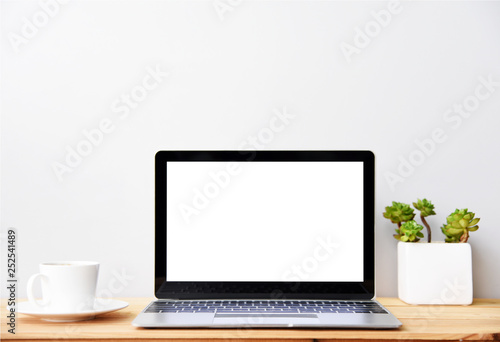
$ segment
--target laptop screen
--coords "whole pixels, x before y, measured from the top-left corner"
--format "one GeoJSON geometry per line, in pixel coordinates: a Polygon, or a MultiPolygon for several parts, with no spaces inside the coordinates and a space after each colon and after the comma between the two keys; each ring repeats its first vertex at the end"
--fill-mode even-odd
{"type": "Polygon", "coordinates": [[[155,291],[158,298],[245,298],[261,298],[275,292],[295,298],[372,298],[374,291],[374,157],[370,151],[161,151],[156,154],[155,173],[155,291]]]}
{"type": "Polygon", "coordinates": [[[344,282],[363,281],[363,162],[314,161],[261,162],[215,161],[166,161],[166,203],[167,247],[166,251],[167,281],[186,281],[195,282],[218,281],[266,282],[295,281],[344,282]]]}

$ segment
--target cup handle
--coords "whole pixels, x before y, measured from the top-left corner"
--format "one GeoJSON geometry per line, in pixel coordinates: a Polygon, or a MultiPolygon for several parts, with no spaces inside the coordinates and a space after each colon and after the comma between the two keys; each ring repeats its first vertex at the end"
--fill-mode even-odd
{"type": "Polygon", "coordinates": [[[34,293],[34,283],[37,278],[42,277],[46,277],[46,276],[40,273],[36,273],[29,278],[27,285],[27,293],[29,301],[34,305],[40,308],[44,308],[45,307],[47,303],[44,298],[42,303],[39,302],[41,301],[36,300],[34,293]]]}

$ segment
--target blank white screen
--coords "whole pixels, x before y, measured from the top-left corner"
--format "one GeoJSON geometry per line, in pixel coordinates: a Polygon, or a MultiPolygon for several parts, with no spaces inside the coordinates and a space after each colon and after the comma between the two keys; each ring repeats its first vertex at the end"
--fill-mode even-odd
{"type": "Polygon", "coordinates": [[[363,166],[360,162],[167,162],[167,281],[363,281],[363,166]]]}

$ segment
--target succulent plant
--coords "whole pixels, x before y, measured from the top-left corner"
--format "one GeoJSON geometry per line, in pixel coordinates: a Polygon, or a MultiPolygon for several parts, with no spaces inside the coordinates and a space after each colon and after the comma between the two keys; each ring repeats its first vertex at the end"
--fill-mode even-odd
{"type": "Polygon", "coordinates": [[[403,222],[412,221],[415,215],[414,210],[407,204],[393,201],[392,206],[388,206],[384,209],[386,210],[383,214],[384,217],[391,220],[391,222],[396,223],[400,227],[403,222]]]}
{"type": "Polygon", "coordinates": [[[418,199],[417,202],[413,202],[413,206],[418,210],[421,212],[421,216],[426,217],[432,215],[437,215],[434,211],[434,206],[431,202],[424,198],[423,200],[418,199]]]}
{"type": "Polygon", "coordinates": [[[478,226],[479,218],[474,218],[475,213],[467,211],[468,209],[457,209],[447,217],[447,224],[441,227],[442,232],[444,233],[446,237],[445,242],[467,242],[469,237],[469,232],[478,230],[478,226]]]}
{"type": "Polygon", "coordinates": [[[442,233],[445,235],[445,242],[449,243],[453,243],[460,242],[460,236],[454,236],[448,233],[447,234],[446,228],[446,224],[443,224],[443,226],[441,228],[442,233]]]}
{"type": "MultiPolygon", "coordinates": [[[[384,217],[390,220],[397,225],[396,234],[393,235],[397,240],[405,242],[416,242],[425,236],[420,231],[424,228],[414,220],[415,215],[414,210],[407,204],[393,201],[391,206],[385,207],[384,217]]],[[[447,217],[447,223],[440,228],[446,237],[445,242],[459,242],[464,243],[468,241],[469,237],[469,232],[475,231],[479,228],[477,224],[480,219],[474,218],[475,214],[467,209],[457,209],[447,217]]],[[[427,229],[428,237],[428,242],[431,242],[431,229],[424,217],[435,215],[434,206],[431,202],[425,199],[418,199],[417,202],[413,202],[413,206],[420,211],[420,218],[427,229]]]]}
{"type": "Polygon", "coordinates": [[[393,236],[398,240],[405,242],[416,242],[425,236],[421,232],[423,226],[419,224],[418,225],[416,221],[412,220],[411,221],[405,222],[396,230],[396,234],[393,236]]]}
{"type": "Polygon", "coordinates": [[[431,229],[425,218],[425,217],[437,214],[434,211],[434,206],[431,202],[424,198],[423,200],[418,199],[417,202],[413,202],[413,206],[418,210],[420,211],[420,217],[427,230],[428,240],[428,242],[431,242],[431,229]]]}

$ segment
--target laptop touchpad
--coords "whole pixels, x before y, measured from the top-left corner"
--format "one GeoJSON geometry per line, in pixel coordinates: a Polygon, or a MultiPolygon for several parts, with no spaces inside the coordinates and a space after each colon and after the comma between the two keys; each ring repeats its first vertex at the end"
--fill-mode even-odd
{"type": "Polygon", "coordinates": [[[249,314],[244,313],[232,314],[219,313],[215,315],[213,322],[214,325],[261,326],[267,326],[271,325],[278,326],[287,326],[316,324],[320,322],[320,321],[316,314],[299,314],[275,313],[249,314]]]}

